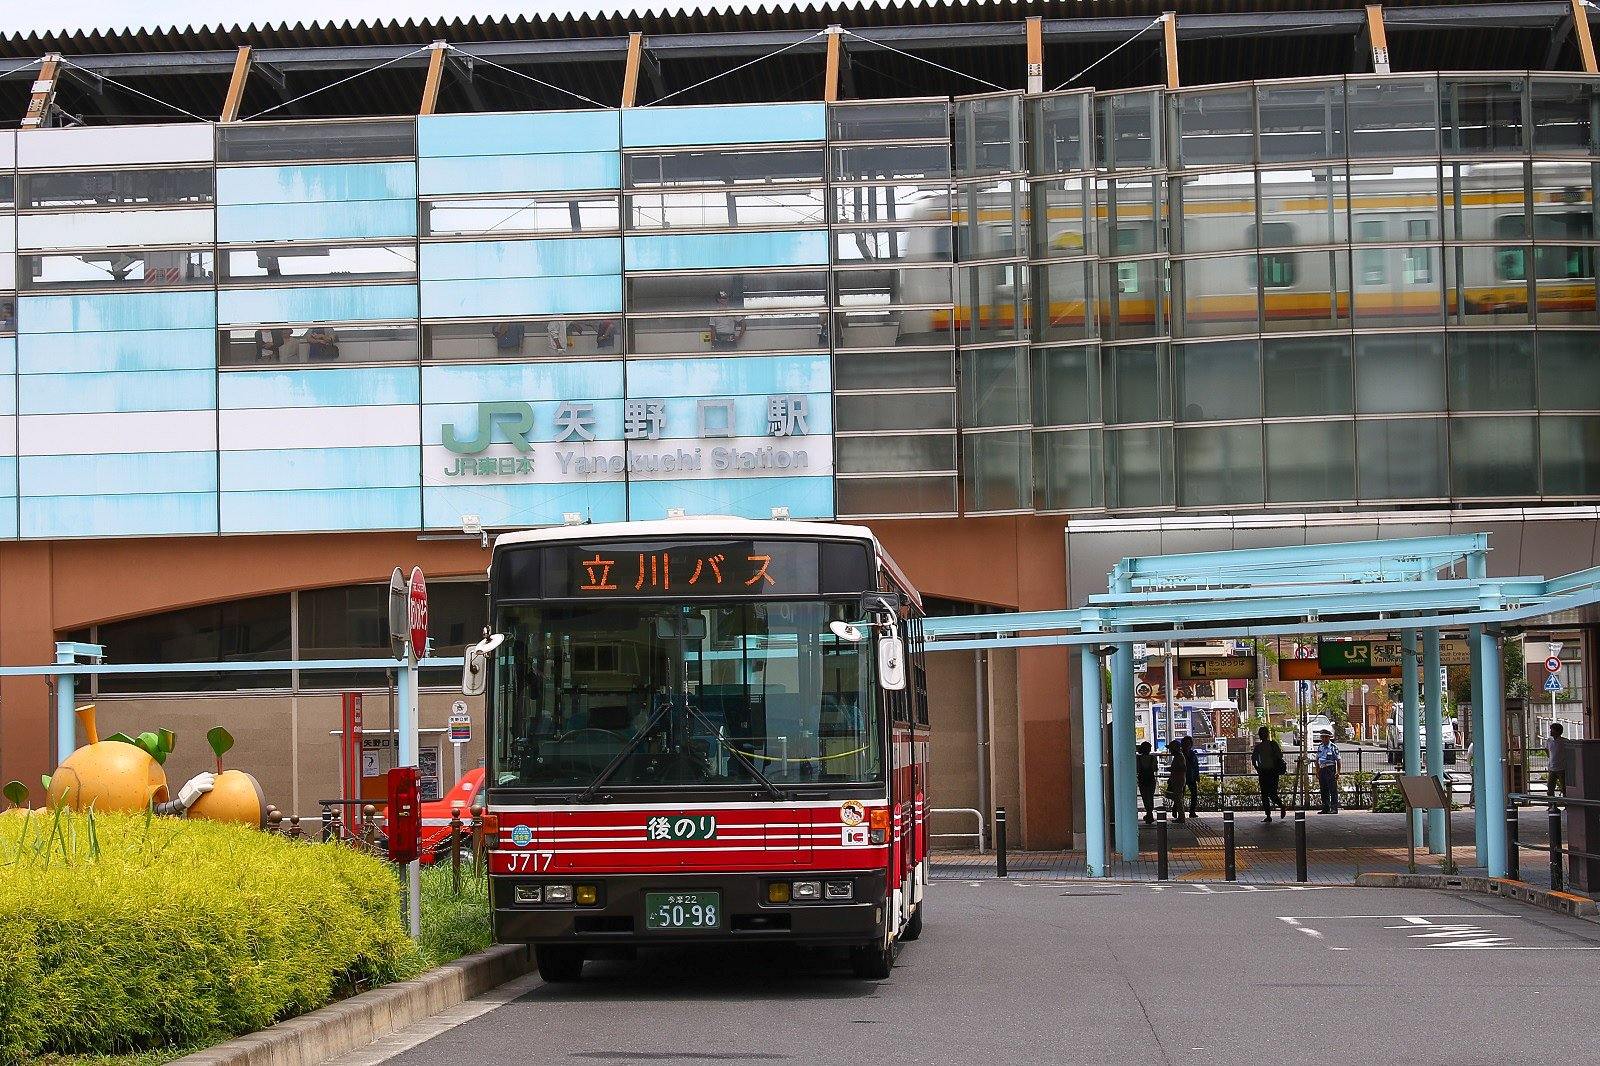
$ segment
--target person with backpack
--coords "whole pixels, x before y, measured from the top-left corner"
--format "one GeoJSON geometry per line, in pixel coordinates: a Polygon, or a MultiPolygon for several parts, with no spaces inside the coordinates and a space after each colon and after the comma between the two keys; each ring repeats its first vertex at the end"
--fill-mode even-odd
{"type": "Polygon", "coordinates": [[[1251,760],[1257,776],[1266,821],[1270,824],[1272,807],[1275,803],[1280,811],[1280,821],[1286,817],[1286,809],[1279,790],[1280,778],[1287,768],[1281,745],[1271,738],[1268,726],[1258,728],[1259,741],[1252,747],[1251,760]]]}

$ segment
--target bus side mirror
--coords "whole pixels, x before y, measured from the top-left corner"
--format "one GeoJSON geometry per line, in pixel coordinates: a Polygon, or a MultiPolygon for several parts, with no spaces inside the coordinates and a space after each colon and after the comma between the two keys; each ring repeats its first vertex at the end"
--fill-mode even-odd
{"type": "Polygon", "coordinates": [[[879,639],[877,649],[878,684],[885,690],[894,691],[903,690],[906,686],[905,653],[904,642],[897,634],[892,633],[879,639]]]}
{"type": "Polygon", "coordinates": [[[492,634],[466,649],[463,668],[462,690],[464,695],[474,696],[483,694],[487,686],[489,657],[505,640],[504,634],[492,634]]]}

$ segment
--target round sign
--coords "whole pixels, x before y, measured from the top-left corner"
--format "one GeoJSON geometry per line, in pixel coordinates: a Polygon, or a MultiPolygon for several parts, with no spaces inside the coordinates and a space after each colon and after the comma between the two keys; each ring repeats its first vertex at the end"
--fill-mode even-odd
{"type": "Polygon", "coordinates": [[[420,658],[425,653],[428,630],[428,608],[426,588],[423,573],[419,567],[415,567],[410,574],[408,608],[408,624],[413,653],[420,658]]]}
{"type": "Polygon", "coordinates": [[[398,660],[403,660],[407,626],[407,582],[404,574],[399,567],[395,567],[390,579],[388,605],[389,635],[393,657],[398,660]]]}
{"type": "Polygon", "coordinates": [[[866,820],[864,805],[858,800],[848,800],[841,805],[840,812],[841,820],[845,826],[859,826],[866,820]]]}
{"type": "Polygon", "coordinates": [[[452,703],[451,712],[453,716],[466,716],[468,711],[468,706],[464,700],[457,700],[452,703]]]}
{"type": "Polygon", "coordinates": [[[1558,657],[1551,656],[1545,660],[1545,667],[1549,673],[1558,673],[1561,668],[1561,661],[1558,657]]]}

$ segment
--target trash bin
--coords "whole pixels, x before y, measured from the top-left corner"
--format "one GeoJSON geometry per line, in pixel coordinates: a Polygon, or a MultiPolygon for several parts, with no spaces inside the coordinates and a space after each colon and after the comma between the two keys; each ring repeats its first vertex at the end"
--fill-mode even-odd
{"type": "MultiPolygon", "coordinates": [[[[1600,856],[1600,807],[1573,804],[1566,808],[1566,839],[1572,856],[1568,865],[1568,882],[1574,889],[1591,895],[1600,890],[1600,859],[1580,857],[1579,853],[1600,856]]],[[[1567,742],[1566,791],[1570,798],[1587,801],[1600,801],[1600,739],[1567,742]]]]}

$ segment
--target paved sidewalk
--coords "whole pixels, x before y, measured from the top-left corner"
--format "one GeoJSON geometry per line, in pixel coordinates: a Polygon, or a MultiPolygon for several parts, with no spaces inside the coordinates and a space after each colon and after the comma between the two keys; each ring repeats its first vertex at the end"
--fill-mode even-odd
{"type": "MultiPolygon", "coordinates": [[[[1324,816],[1313,811],[1306,814],[1308,881],[1323,884],[1353,884],[1360,873],[1408,873],[1405,815],[1354,811],[1324,816]]],[[[1239,882],[1259,884],[1295,882],[1296,878],[1294,811],[1287,819],[1265,822],[1260,812],[1235,812],[1236,872],[1239,882]]],[[[1224,880],[1225,870],[1221,813],[1204,813],[1180,823],[1168,822],[1169,876],[1175,880],[1224,880]]],[[[1014,850],[1008,852],[1008,874],[1015,876],[1079,879],[1087,877],[1082,851],[1029,852],[1014,850]]],[[[1547,819],[1541,809],[1520,812],[1521,879],[1533,885],[1549,886],[1547,819]]],[[[995,853],[940,848],[932,858],[933,875],[937,880],[995,877],[995,853]]],[[[1157,878],[1156,825],[1141,823],[1139,860],[1125,861],[1113,855],[1109,877],[1124,880],[1153,880],[1157,878]]],[[[1460,809],[1452,814],[1451,827],[1458,874],[1482,875],[1487,871],[1475,863],[1473,811],[1460,809]]],[[[1445,856],[1429,854],[1425,845],[1416,851],[1417,872],[1440,873],[1445,856]]]]}

